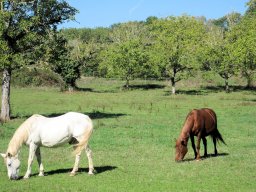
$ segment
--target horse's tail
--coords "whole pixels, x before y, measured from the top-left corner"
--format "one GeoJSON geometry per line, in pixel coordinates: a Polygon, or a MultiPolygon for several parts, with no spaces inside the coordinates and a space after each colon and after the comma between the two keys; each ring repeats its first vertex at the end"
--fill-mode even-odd
{"type": "Polygon", "coordinates": [[[222,143],[226,145],[226,144],[223,138],[222,137],[222,136],[218,130],[217,127],[216,129],[212,135],[213,138],[216,138],[217,141],[221,141],[222,143]]]}
{"type": "Polygon", "coordinates": [[[77,144],[73,147],[75,147],[74,154],[78,154],[84,149],[87,147],[89,139],[93,131],[93,124],[91,119],[89,117],[88,120],[88,126],[81,141],[77,144]]]}
{"type": "Polygon", "coordinates": [[[218,130],[217,126],[218,128],[218,126],[216,113],[214,111],[210,109],[210,110],[212,113],[212,114],[207,111],[212,118],[215,124],[215,128],[212,134],[211,133],[211,137],[216,139],[219,143],[220,140],[223,144],[227,145],[226,144],[223,138],[222,137],[222,136],[218,130]]]}

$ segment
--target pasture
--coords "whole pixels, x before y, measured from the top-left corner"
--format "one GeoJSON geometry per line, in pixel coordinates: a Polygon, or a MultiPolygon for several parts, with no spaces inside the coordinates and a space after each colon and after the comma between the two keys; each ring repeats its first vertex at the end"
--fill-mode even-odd
{"type": "MultiPolygon", "coordinates": [[[[33,162],[31,179],[26,180],[10,181],[7,177],[7,171],[2,159],[0,166],[0,191],[119,191],[191,191],[256,191],[256,125],[255,121],[256,113],[256,92],[251,90],[237,90],[227,94],[217,88],[201,88],[195,85],[190,89],[180,83],[179,92],[175,97],[169,94],[170,87],[166,87],[166,82],[144,81],[133,82],[132,89],[127,91],[120,89],[123,82],[111,80],[105,81],[98,79],[87,79],[79,84],[82,90],[72,93],[63,93],[54,88],[12,88],[11,101],[13,120],[0,126],[0,151],[4,152],[16,128],[27,118],[33,114],[37,113],[48,116],[56,116],[69,111],[75,111],[87,114],[94,120],[94,132],[89,143],[92,150],[95,168],[98,173],[93,176],[88,176],[88,165],[85,153],[82,153],[79,173],[74,177],[68,176],[74,163],[74,157],[72,153],[72,148],[68,145],[53,149],[41,148],[46,177],[37,177],[38,171],[37,161],[33,162]],[[211,156],[198,162],[193,160],[194,156],[190,141],[188,145],[188,152],[183,163],[174,162],[175,140],[179,135],[187,113],[192,109],[207,107],[215,109],[218,119],[218,128],[228,146],[219,143],[217,147],[220,155],[216,157],[211,156]]],[[[24,176],[27,166],[28,148],[23,146],[20,154],[21,164],[20,176],[24,176]]],[[[213,144],[208,137],[208,153],[213,154],[213,144]]],[[[201,154],[203,154],[203,146],[201,142],[201,154]]]]}

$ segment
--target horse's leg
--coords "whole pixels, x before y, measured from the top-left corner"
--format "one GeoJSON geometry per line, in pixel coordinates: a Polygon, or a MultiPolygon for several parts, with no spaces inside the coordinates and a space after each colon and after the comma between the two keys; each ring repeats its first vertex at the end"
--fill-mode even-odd
{"type": "Polygon", "coordinates": [[[76,153],[75,163],[73,169],[70,174],[70,176],[74,176],[78,170],[78,168],[80,160],[81,153],[80,151],[77,155],[76,153]]]}
{"type": "Polygon", "coordinates": [[[38,147],[35,153],[36,155],[37,160],[39,167],[39,176],[44,176],[44,169],[43,165],[41,161],[41,157],[40,148],[38,147]]]}
{"type": "Polygon", "coordinates": [[[213,138],[214,150],[214,155],[217,156],[218,154],[216,144],[216,139],[213,135],[212,140],[213,138]]]}
{"type": "Polygon", "coordinates": [[[29,177],[31,173],[31,167],[33,160],[34,156],[38,146],[33,143],[30,143],[29,147],[29,151],[28,164],[27,170],[25,175],[24,178],[25,179],[29,178],[29,177]]]}
{"type": "Polygon", "coordinates": [[[194,151],[195,158],[196,160],[197,154],[194,140],[194,136],[191,134],[190,136],[192,147],[194,151]]]}
{"type": "Polygon", "coordinates": [[[207,141],[205,137],[203,137],[202,140],[203,140],[204,148],[204,157],[207,157],[208,153],[207,155],[207,141]]]}
{"type": "Polygon", "coordinates": [[[94,168],[92,158],[92,152],[88,145],[87,146],[85,150],[87,155],[89,166],[89,172],[88,173],[89,175],[93,175],[95,171],[94,168]]]}
{"type": "Polygon", "coordinates": [[[197,139],[197,144],[196,148],[197,152],[196,160],[200,160],[200,146],[201,134],[198,134],[197,139]]]}

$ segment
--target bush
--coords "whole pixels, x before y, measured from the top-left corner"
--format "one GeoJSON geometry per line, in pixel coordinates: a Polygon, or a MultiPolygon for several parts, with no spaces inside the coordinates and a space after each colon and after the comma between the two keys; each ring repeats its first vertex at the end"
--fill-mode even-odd
{"type": "Polygon", "coordinates": [[[20,68],[22,69],[14,70],[12,73],[12,80],[11,85],[14,86],[26,87],[27,86],[54,86],[63,87],[64,85],[64,83],[60,76],[56,74],[50,70],[46,69],[28,68],[20,68]]]}

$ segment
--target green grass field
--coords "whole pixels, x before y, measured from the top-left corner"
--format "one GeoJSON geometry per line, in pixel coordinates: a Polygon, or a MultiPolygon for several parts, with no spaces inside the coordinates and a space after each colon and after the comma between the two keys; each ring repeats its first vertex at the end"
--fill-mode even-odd
{"type": "MultiPolygon", "coordinates": [[[[11,101],[13,121],[1,125],[0,134],[0,151],[4,153],[15,130],[26,118],[35,113],[51,116],[62,114],[69,111],[76,111],[88,114],[93,119],[95,130],[89,144],[93,151],[93,158],[95,167],[98,173],[92,177],[87,174],[88,166],[86,155],[82,156],[80,165],[81,169],[76,177],[70,177],[69,172],[72,168],[74,161],[72,154],[72,148],[68,145],[53,149],[42,148],[42,158],[47,176],[38,178],[38,166],[34,160],[31,179],[26,180],[10,181],[7,177],[7,171],[2,159],[0,166],[0,191],[88,191],[148,191],[193,191],[197,192],[202,191],[256,191],[256,125],[255,121],[256,113],[256,91],[244,90],[237,90],[229,94],[225,93],[218,89],[193,87],[188,89],[185,82],[178,87],[180,92],[175,97],[169,94],[170,87],[166,87],[166,82],[139,81],[132,85],[132,90],[127,91],[120,89],[122,82],[113,80],[105,81],[98,79],[87,79],[80,82],[81,91],[70,93],[63,93],[54,88],[12,88],[11,101]],[[178,136],[187,114],[192,108],[210,107],[214,109],[218,117],[218,128],[228,146],[222,144],[218,145],[219,156],[206,158],[198,162],[193,160],[193,151],[189,143],[189,150],[184,162],[178,164],[174,160],[174,151],[175,140],[178,136]]],[[[20,154],[21,164],[20,175],[24,175],[26,170],[28,153],[28,148],[23,146],[20,154]]],[[[213,154],[213,145],[210,138],[208,138],[208,153],[213,154]]]]}

